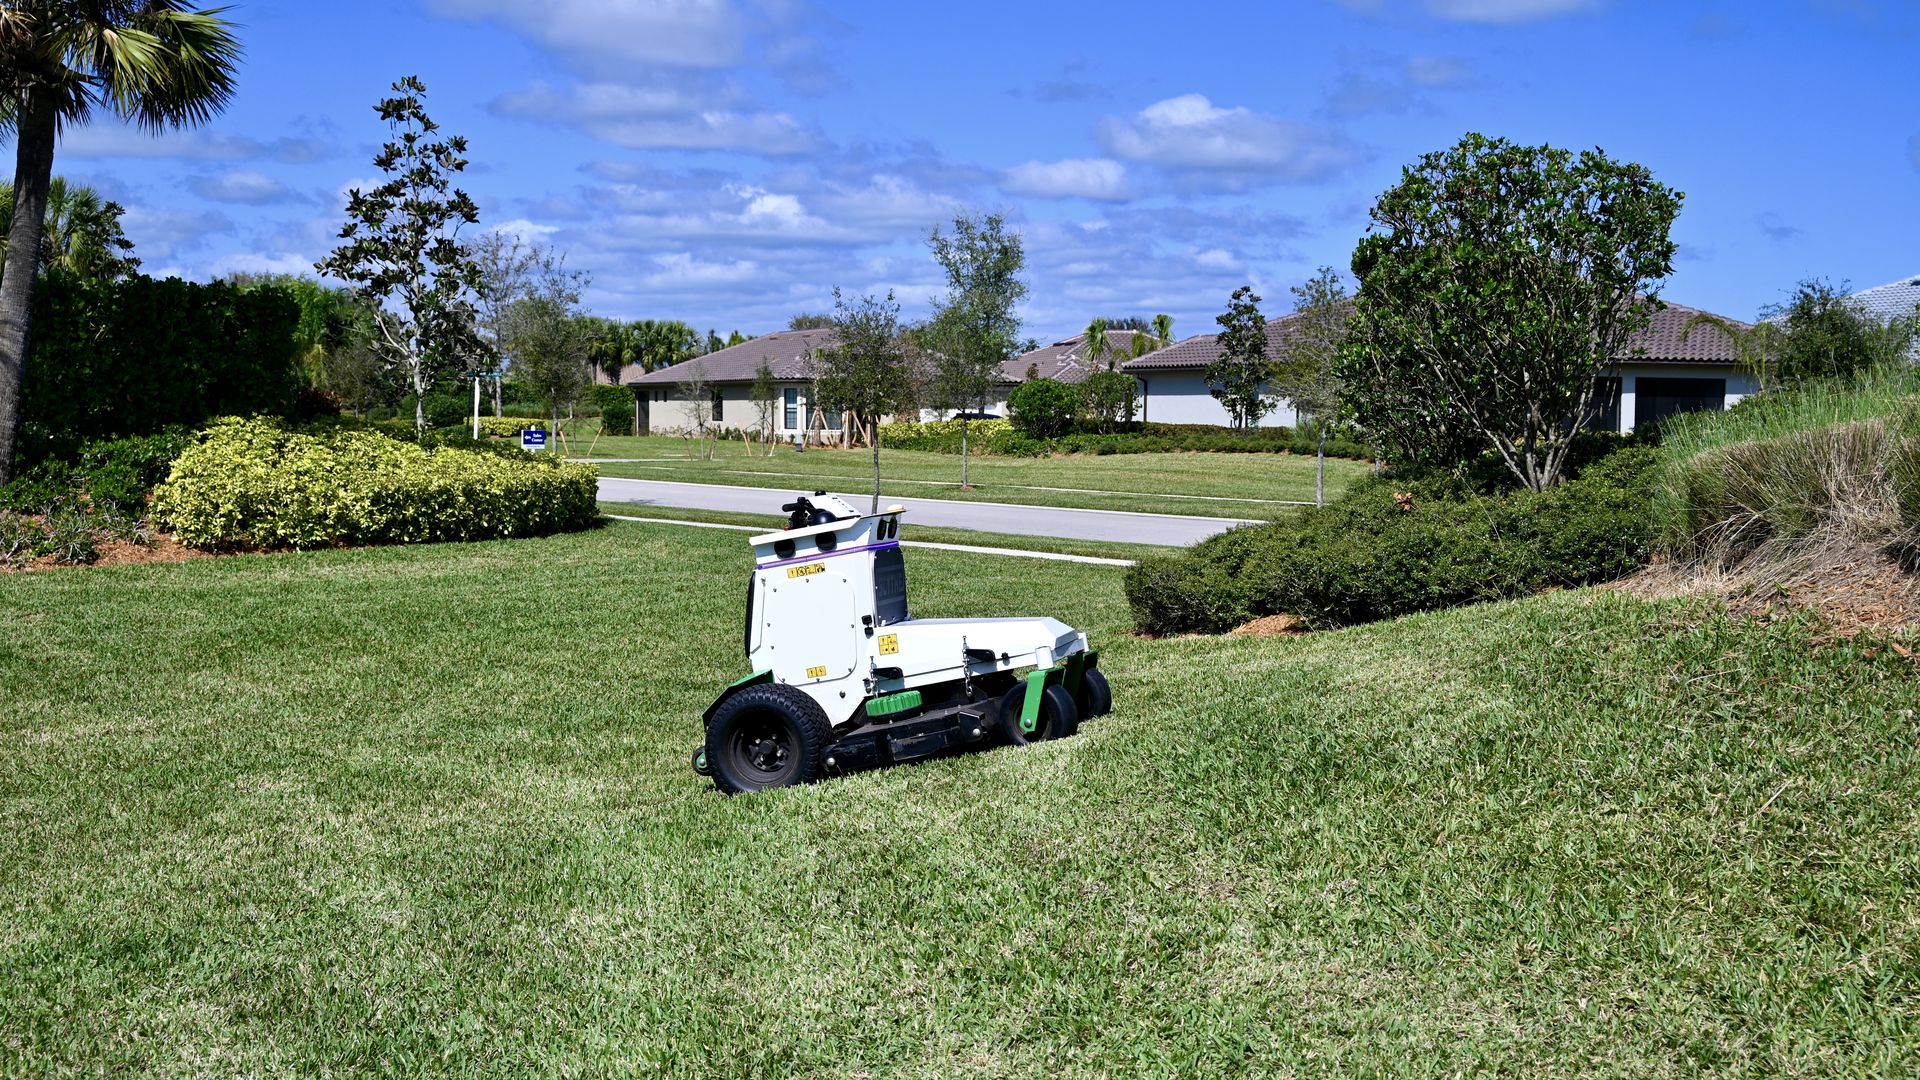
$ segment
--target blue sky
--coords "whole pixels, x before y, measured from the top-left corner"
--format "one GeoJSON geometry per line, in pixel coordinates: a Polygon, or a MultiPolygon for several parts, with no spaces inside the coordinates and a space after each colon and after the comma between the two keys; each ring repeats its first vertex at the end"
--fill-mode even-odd
{"type": "Polygon", "coordinates": [[[1271,315],[1290,309],[1287,289],[1324,263],[1345,270],[1371,202],[1409,162],[1472,131],[1575,148],[1598,146],[1686,192],[1668,300],[1746,318],[1808,274],[1870,286],[1920,272],[1920,98],[1910,81],[1920,20],[1905,3],[1868,0],[1633,2],[1626,0],[1292,0],[1264,3],[811,3],[798,0],[248,0],[233,8],[247,51],[238,101],[209,128],[155,139],[107,123],[67,133],[55,169],[118,198],[147,272],[205,278],[236,270],[306,270],[331,247],[348,186],[374,178],[370,160],[384,134],[370,107],[399,75],[423,77],[433,118],[472,142],[467,188],[482,203],[484,223],[558,246],[594,277],[588,305],[604,316],[678,318],[723,332],[779,329],[793,312],[827,310],[832,289],[897,292],[913,317],[942,289],[924,236],[959,211],[1001,210],[1025,236],[1030,262],[1027,332],[1046,341],[1072,333],[1094,316],[1174,314],[1179,336],[1208,331],[1233,287],[1252,282],[1271,315]]]}

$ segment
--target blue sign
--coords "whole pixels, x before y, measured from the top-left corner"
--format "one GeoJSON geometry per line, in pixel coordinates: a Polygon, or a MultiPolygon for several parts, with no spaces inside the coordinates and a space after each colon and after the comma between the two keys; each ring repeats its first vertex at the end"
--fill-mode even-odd
{"type": "Polygon", "coordinates": [[[522,450],[533,451],[545,450],[547,443],[548,433],[544,430],[538,429],[524,429],[520,432],[522,450]]]}

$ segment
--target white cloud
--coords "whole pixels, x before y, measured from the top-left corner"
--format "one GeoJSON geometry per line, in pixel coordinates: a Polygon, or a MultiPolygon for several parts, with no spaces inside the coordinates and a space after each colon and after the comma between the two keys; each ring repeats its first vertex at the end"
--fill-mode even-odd
{"type": "Polygon", "coordinates": [[[209,161],[244,161],[270,158],[288,164],[306,164],[334,156],[336,148],[316,138],[282,137],[268,141],[249,136],[200,130],[169,131],[155,136],[123,124],[103,121],[63,132],[59,140],[59,153],[62,157],[171,159],[209,161]]]}
{"type": "Polygon", "coordinates": [[[1555,17],[1593,9],[1599,6],[1600,0],[1427,0],[1427,7],[1435,16],[1456,21],[1504,24],[1520,23],[1555,17]]]}
{"type": "Polygon", "coordinates": [[[1104,158],[1070,159],[1052,162],[1029,161],[1008,170],[1000,186],[1012,194],[1044,198],[1078,197],[1100,200],[1123,200],[1131,197],[1125,168],[1120,162],[1104,158]]]}
{"type": "Polygon", "coordinates": [[[745,20],[728,0],[432,0],[432,9],[451,17],[499,21],[585,71],[614,76],[640,64],[684,68],[724,67],[740,58],[745,20]]]}
{"type": "Polygon", "coordinates": [[[278,179],[254,171],[234,171],[218,175],[193,177],[188,186],[197,194],[206,199],[221,202],[261,205],[292,200],[300,197],[278,179]]]}
{"type": "Polygon", "coordinates": [[[215,278],[241,273],[310,275],[315,274],[313,258],[287,253],[267,254],[248,252],[219,257],[208,266],[208,275],[215,278]]]}
{"type": "Polygon", "coordinates": [[[759,266],[754,260],[738,260],[726,262],[703,261],[686,252],[674,252],[655,256],[652,261],[661,269],[643,279],[647,285],[658,287],[682,287],[700,285],[716,285],[737,284],[749,281],[759,276],[759,266]]]}
{"type": "Polygon", "coordinates": [[[489,231],[519,240],[523,243],[535,243],[560,231],[558,227],[541,224],[522,218],[506,221],[492,226],[489,231]]]}
{"type": "Polygon", "coordinates": [[[1117,158],[1174,169],[1258,175],[1282,181],[1311,182],[1326,178],[1362,160],[1363,150],[1338,131],[1259,113],[1243,107],[1221,108],[1197,92],[1153,103],[1129,119],[1106,118],[1099,132],[1108,151],[1117,158]]]}
{"type": "Polygon", "coordinates": [[[1210,269],[1235,270],[1245,266],[1243,262],[1225,249],[1215,248],[1198,252],[1193,255],[1193,260],[1196,265],[1210,269]]]}
{"type": "Polygon", "coordinates": [[[824,140],[787,113],[743,111],[710,102],[681,88],[593,82],[562,91],[543,83],[497,98],[491,108],[500,115],[546,123],[568,124],[603,142],[634,149],[739,150],[773,156],[805,154],[818,148],[824,140]]]}

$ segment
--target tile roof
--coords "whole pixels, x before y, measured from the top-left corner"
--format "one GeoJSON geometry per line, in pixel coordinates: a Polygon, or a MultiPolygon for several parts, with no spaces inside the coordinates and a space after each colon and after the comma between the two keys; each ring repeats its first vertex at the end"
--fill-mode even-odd
{"type": "MultiPolygon", "coordinates": [[[[1681,305],[1668,303],[1665,308],[1654,313],[1648,326],[1631,339],[1627,353],[1620,358],[1625,362],[1733,364],[1737,359],[1732,343],[1722,334],[1704,328],[1688,334],[1687,327],[1695,317],[1706,313],[1681,305]]],[[[1203,369],[1219,357],[1216,335],[1204,333],[1122,364],[1122,370],[1135,374],[1203,369]]],[[[1287,336],[1296,316],[1292,314],[1269,319],[1266,325],[1270,353],[1276,352],[1287,336]]],[[[1724,319],[1739,328],[1750,325],[1739,320],[1724,319]]]]}
{"type": "Polygon", "coordinates": [[[1107,333],[1109,354],[1096,359],[1088,359],[1082,355],[1085,335],[1079,335],[1028,351],[1004,363],[1000,370],[1000,381],[1008,385],[1025,382],[1029,368],[1037,369],[1037,376],[1067,383],[1079,383],[1110,360],[1121,365],[1131,356],[1134,337],[1143,332],[1132,330],[1112,330],[1107,333]]]}
{"type": "Polygon", "coordinates": [[[1896,317],[1913,317],[1920,306],[1920,275],[1853,293],[1846,299],[1849,304],[1881,321],[1886,321],[1896,317]]]}
{"type": "Polygon", "coordinates": [[[711,383],[752,383],[762,362],[768,362],[776,379],[790,380],[810,378],[808,356],[814,350],[832,345],[833,330],[819,329],[778,331],[766,334],[663,369],[642,373],[637,365],[627,365],[621,372],[620,382],[625,385],[674,386],[686,378],[695,364],[705,364],[705,379],[711,383]]]}

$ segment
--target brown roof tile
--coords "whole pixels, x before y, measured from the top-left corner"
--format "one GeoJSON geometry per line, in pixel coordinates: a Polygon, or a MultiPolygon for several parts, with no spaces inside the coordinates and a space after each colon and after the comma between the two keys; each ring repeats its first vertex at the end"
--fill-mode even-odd
{"type": "Polygon", "coordinates": [[[1029,368],[1036,368],[1038,377],[1069,383],[1078,383],[1111,360],[1117,364],[1124,364],[1131,355],[1134,337],[1143,332],[1132,330],[1114,330],[1107,333],[1110,354],[1092,360],[1082,355],[1085,335],[1079,335],[1023,353],[1002,365],[1000,372],[1000,382],[1010,384],[1025,382],[1029,368]]]}
{"type": "Polygon", "coordinates": [[[706,380],[711,383],[749,383],[754,380],[762,362],[768,362],[776,379],[794,380],[810,378],[808,358],[811,351],[832,345],[833,330],[823,329],[777,331],[659,370],[643,373],[636,364],[622,369],[620,381],[624,385],[673,386],[686,379],[695,363],[704,363],[706,380]]]}

